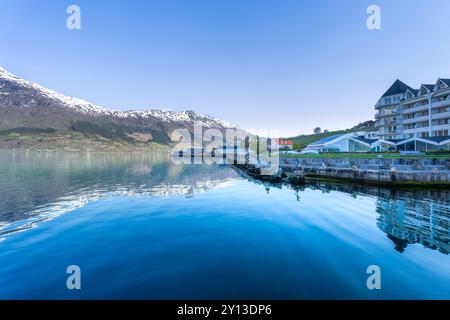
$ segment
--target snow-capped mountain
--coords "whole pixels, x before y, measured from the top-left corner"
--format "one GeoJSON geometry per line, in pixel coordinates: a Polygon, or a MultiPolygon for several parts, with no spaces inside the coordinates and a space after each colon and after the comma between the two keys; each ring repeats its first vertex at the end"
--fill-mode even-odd
{"type": "Polygon", "coordinates": [[[24,129],[68,131],[73,131],[90,134],[95,134],[107,139],[113,139],[136,140],[142,142],[153,141],[161,143],[170,143],[170,136],[173,130],[183,128],[192,129],[195,124],[201,125],[205,128],[211,128],[224,129],[237,127],[225,121],[205,115],[198,114],[193,111],[174,112],[154,109],[143,111],[136,110],[126,111],[116,111],[79,99],[67,96],[16,76],[0,67],[0,131],[24,129]]]}

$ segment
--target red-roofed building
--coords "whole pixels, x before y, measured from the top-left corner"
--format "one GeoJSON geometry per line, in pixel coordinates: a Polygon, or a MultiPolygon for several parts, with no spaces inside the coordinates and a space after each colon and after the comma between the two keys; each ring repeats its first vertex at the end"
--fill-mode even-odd
{"type": "Polygon", "coordinates": [[[277,146],[277,148],[281,150],[283,149],[287,149],[292,150],[294,146],[294,142],[292,140],[284,139],[275,139],[277,146]]]}

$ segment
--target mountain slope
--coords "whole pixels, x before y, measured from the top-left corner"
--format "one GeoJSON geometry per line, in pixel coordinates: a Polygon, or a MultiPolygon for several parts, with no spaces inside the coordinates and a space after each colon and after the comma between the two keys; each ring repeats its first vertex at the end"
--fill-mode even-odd
{"type": "Polygon", "coordinates": [[[174,129],[187,129],[192,131],[194,124],[199,124],[206,128],[216,128],[220,130],[236,127],[224,121],[208,116],[198,114],[192,111],[177,112],[158,110],[136,111],[116,111],[90,103],[86,101],[66,96],[33,83],[16,76],[1,68],[0,69],[0,136],[13,135],[19,136],[28,135],[52,135],[64,133],[69,135],[73,139],[83,138],[94,139],[99,139],[105,142],[115,142],[125,144],[151,143],[167,144],[171,142],[170,137],[174,129]]]}

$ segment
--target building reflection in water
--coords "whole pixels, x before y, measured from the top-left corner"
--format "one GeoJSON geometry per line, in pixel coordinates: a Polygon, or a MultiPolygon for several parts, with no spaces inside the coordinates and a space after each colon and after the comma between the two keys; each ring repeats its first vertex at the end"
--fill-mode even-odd
{"type": "MultiPolygon", "coordinates": [[[[450,216],[449,202],[441,199],[433,200],[427,197],[423,198],[407,198],[398,197],[390,199],[379,198],[377,201],[377,211],[380,215],[377,224],[379,228],[389,235],[389,238],[396,244],[396,248],[400,253],[404,250],[407,244],[420,243],[426,247],[438,250],[443,253],[448,254],[450,251],[449,238],[450,216]]],[[[426,191],[421,192],[426,194],[426,191]]],[[[447,200],[449,198],[447,193],[447,200]]]]}
{"type": "Polygon", "coordinates": [[[355,197],[358,195],[366,195],[376,197],[376,211],[379,215],[377,219],[377,226],[384,232],[393,243],[396,250],[400,252],[404,251],[408,244],[413,244],[418,243],[428,248],[434,249],[445,254],[450,254],[450,190],[426,190],[416,189],[412,190],[402,189],[395,189],[339,183],[318,182],[316,183],[307,183],[304,188],[319,189],[324,192],[337,191],[347,193],[355,197]]]}

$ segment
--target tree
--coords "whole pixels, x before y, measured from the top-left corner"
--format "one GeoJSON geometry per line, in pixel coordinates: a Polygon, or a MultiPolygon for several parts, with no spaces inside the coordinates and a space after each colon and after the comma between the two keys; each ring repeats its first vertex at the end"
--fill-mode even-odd
{"type": "Polygon", "coordinates": [[[320,127],[317,127],[313,130],[314,134],[320,134],[322,132],[320,127]]]}
{"type": "Polygon", "coordinates": [[[302,145],[300,143],[296,142],[295,141],[293,148],[294,150],[298,150],[302,149],[302,145]]]}
{"type": "Polygon", "coordinates": [[[326,129],[322,132],[327,133],[329,133],[329,131],[330,130],[326,129]]]}

